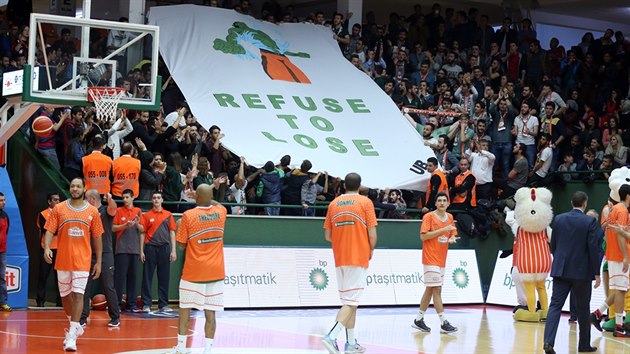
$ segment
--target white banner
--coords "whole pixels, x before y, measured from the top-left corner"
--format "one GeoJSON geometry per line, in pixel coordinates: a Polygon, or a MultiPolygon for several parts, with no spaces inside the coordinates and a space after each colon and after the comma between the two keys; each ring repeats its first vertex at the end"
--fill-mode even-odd
{"type": "Polygon", "coordinates": [[[320,25],[287,23],[280,25],[259,21],[231,10],[189,5],[152,7],[149,22],[160,27],[160,53],[198,120],[207,128],[216,123],[225,135],[223,144],[235,153],[246,157],[250,163],[261,167],[268,159],[277,163],[284,154],[291,155],[293,164],[299,166],[303,158],[313,162],[313,171],[328,171],[330,175],[343,177],[349,172],[359,172],[366,186],[418,189],[429,177],[425,170],[426,159],[434,155],[430,148],[424,146],[420,136],[405,119],[390,98],[365,74],[353,66],[343,57],[330,29],[320,25]]]}
{"type": "MultiPolygon", "coordinates": [[[[516,306],[517,302],[515,286],[511,276],[512,257],[508,257],[502,259],[497,256],[497,260],[495,266],[488,295],[486,301],[488,304],[492,304],[516,306]]],[[[590,309],[593,310],[599,307],[605,300],[603,285],[598,288],[592,290],[590,309]]],[[[549,300],[551,299],[553,288],[553,278],[548,277],[546,281],[546,286],[549,300]]],[[[569,311],[569,297],[563,307],[563,311],[569,311]]]]}
{"type": "MultiPolygon", "coordinates": [[[[340,305],[333,254],[331,249],[301,248],[241,248],[225,247],[226,270],[225,289],[225,307],[291,307],[336,306],[340,305]]],[[[399,250],[377,249],[370,263],[367,278],[367,287],[361,300],[361,305],[417,305],[424,291],[421,250],[399,250]]],[[[445,304],[483,303],[483,298],[476,259],[475,250],[450,250],[447,258],[442,297],[445,304]]]]}

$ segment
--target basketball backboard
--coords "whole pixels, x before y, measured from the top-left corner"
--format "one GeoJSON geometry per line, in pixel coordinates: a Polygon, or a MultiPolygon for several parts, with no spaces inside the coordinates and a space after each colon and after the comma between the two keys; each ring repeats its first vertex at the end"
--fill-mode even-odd
{"type": "Polygon", "coordinates": [[[30,21],[27,63],[24,67],[24,75],[22,97],[23,101],[70,105],[89,105],[87,88],[97,86],[128,87],[128,92],[121,100],[118,107],[123,108],[146,110],[158,110],[161,97],[161,78],[157,75],[158,59],[159,27],[155,26],[33,13],[30,21]]]}

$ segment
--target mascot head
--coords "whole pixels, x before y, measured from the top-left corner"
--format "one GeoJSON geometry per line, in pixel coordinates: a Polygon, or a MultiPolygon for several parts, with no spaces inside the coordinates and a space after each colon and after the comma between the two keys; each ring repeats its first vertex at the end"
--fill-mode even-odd
{"type": "Polygon", "coordinates": [[[521,229],[531,232],[539,232],[545,230],[551,223],[553,216],[552,208],[551,206],[552,194],[547,188],[531,188],[523,187],[518,190],[514,197],[515,202],[514,217],[521,229]]]}
{"type": "Polygon", "coordinates": [[[630,184],[630,169],[624,166],[625,167],[618,168],[612,171],[608,180],[609,184],[610,192],[609,197],[616,202],[620,202],[619,192],[619,188],[624,184],[630,184]]]}

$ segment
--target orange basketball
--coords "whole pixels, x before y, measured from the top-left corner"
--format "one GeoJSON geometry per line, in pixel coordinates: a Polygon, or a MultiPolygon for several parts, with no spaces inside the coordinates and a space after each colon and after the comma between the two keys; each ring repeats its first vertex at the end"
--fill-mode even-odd
{"type": "Polygon", "coordinates": [[[92,309],[95,310],[104,310],[107,308],[107,304],[106,297],[102,294],[96,294],[92,299],[92,309]]]}
{"type": "Polygon", "coordinates": [[[47,135],[52,129],[54,124],[52,120],[46,116],[40,116],[34,120],[32,126],[32,130],[34,134],[40,137],[47,135]]]}

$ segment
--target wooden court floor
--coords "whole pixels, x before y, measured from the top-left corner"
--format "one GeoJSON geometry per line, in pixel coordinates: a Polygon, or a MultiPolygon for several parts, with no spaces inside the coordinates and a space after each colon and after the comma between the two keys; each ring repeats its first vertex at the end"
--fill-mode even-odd
{"type": "MultiPolygon", "coordinates": [[[[409,327],[417,311],[415,307],[381,308],[359,308],[357,323],[357,340],[367,348],[367,353],[381,354],[442,353],[542,353],[544,324],[513,322],[511,308],[488,306],[448,306],[446,311],[447,319],[460,330],[454,335],[439,334],[438,317],[431,308],[426,317],[427,324],[434,329],[431,333],[421,333],[409,327]]],[[[331,326],[336,310],[332,309],[316,310],[230,310],[219,314],[217,333],[212,352],[218,354],[252,354],[257,353],[302,354],[328,353],[321,344],[321,337],[331,326]]],[[[112,329],[107,327],[108,318],[106,311],[93,311],[84,335],[78,339],[78,353],[165,353],[176,344],[176,317],[166,318],[159,314],[122,314],[121,327],[112,329]]],[[[0,313],[0,353],[63,353],[62,344],[67,321],[61,310],[23,310],[10,313],[0,313]]],[[[601,334],[592,328],[592,343],[599,348],[598,353],[630,353],[630,340],[613,338],[610,333],[601,334]]],[[[561,320],[555,348],[558,353],[576,353],[576,324],[568,324],[566,314],[561,320]]],[[[193,353],[202,353],[204,320],[201,313],[193,313],[196,319],[192,320],[188,345],[193,347],[193,353]]]]}

